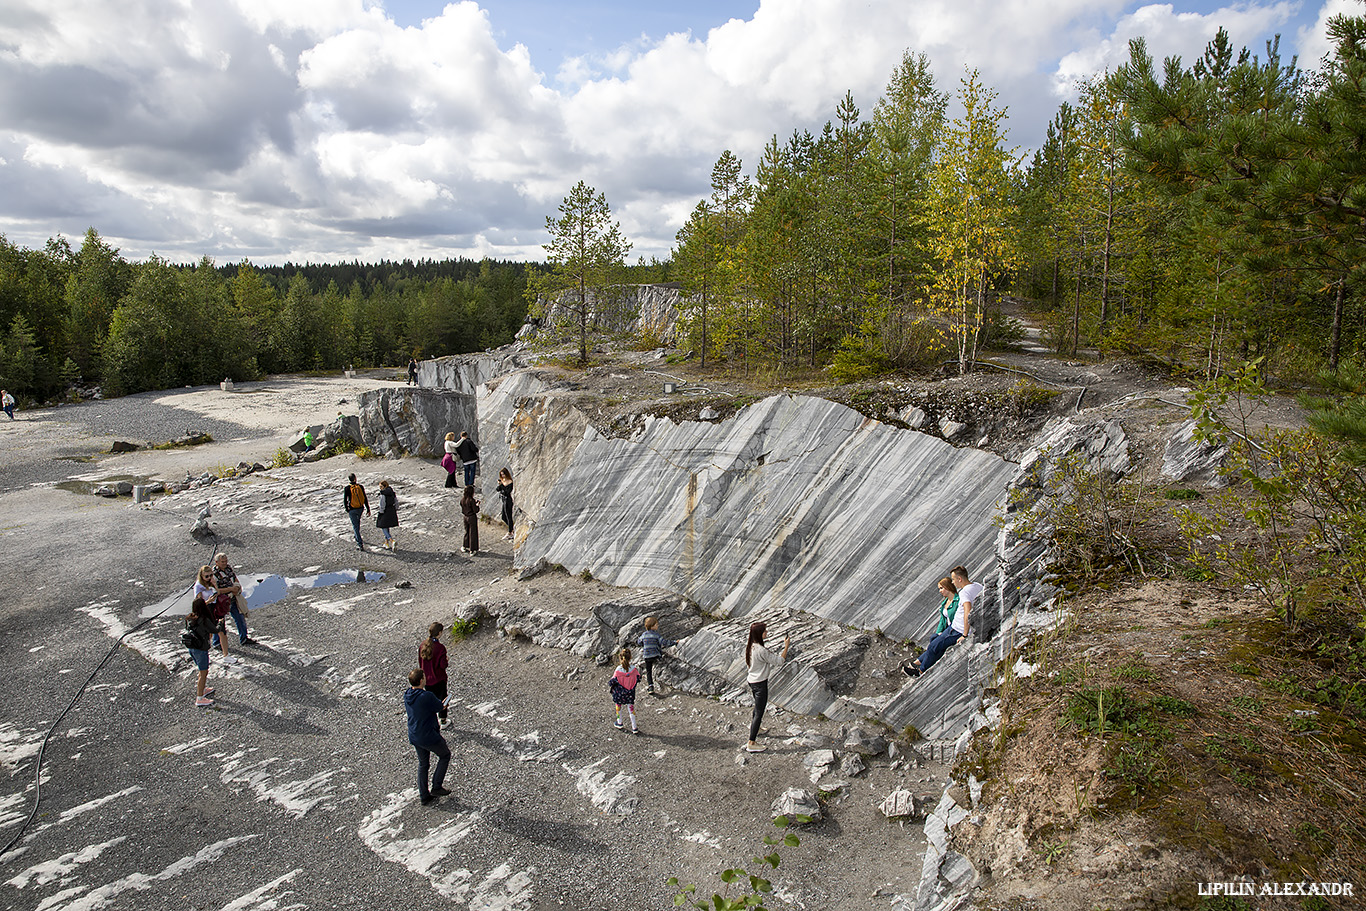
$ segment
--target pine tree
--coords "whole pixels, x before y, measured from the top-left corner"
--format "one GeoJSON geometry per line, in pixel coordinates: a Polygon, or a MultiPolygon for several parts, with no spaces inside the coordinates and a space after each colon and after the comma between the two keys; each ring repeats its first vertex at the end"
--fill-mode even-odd
{"type": "Polygon", "coordinates": [[[551,269],[536,275],[528,285],[528,300],[544,302],[545,307],[555,297],[577,339],[579,364],[588,363],[588,341],[594,330],[595,303],[600,306],[606,304],[606,292],[620,282],[631,244],[622,237],[619,224],[613,221],[605,195],[588,186],[581,179],[559,205],[560,219],[547,216],[546,227],[551,236],[550,243],[543,245],[551,269]]]}

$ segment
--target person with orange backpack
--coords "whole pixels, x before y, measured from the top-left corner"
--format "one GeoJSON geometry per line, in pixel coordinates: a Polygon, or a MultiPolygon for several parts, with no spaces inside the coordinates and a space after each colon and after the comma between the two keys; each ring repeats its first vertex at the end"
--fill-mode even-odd
{"type": "Polygon", "coordinates": [[[351,521],[358,549],[364,551],[364,545],[360,530],[362,513],[369,515],[370,509],[364,488],[357,482],[356,475],[353,473],[348,476],[349,482],[344,492],[344,507],[351,521]]]}

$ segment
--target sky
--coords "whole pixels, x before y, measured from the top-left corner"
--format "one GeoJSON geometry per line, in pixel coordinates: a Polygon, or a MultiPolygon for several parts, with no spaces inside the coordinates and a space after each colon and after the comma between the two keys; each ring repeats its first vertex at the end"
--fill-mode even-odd
{"type": "Polygon", "coordinates": [[[679,228],[709,190],[711,166],[729,148],[752,175],[766,141],[805,128],[817,133],[848,90],[867,120],[905,51],[927,54],[940,88],[953,93],[968,68],[976,68],[1009,113],[1010,142],[1024,155],[1037,145],[1060,102],[1074,98],[1076,81],[1124,63],[1130,37],[1143,36],[1154,57],[1197,57],[1219,26],[1258,54],[1279,33],[1282,55],[1312,69],[1328,50],[1323,24],[1334,13],[1366,14],[1362,0],[1248,0],[1149,4],[1100,0],[463,0],[0,0],[0,231],[12,244],[37,249],[59,234],[76,246],[91,226],[127,258],[263,264],[455,257],[543,260],[547,219],[578,180],[604,193],[636,257],[668,257],[679,228]]]}

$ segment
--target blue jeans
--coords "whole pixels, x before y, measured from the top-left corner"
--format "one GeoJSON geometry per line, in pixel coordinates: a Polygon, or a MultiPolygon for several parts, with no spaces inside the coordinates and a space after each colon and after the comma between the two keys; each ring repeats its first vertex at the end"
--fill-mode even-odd
{"type": "Polygon", "coordinates": [[[238,607],[235,595],[231,602],[230,611],[230,615],[234,620],[240,641],[249,638],[246,621],[244,616],[238,607]]]}
{"type": "Polygon", "coordinates": [[[364,512],[364,507],[348,507],[347,510],[354,532],[354,536],[358,547],[363,549],[363,542],[360,529],[361,525],[361,519],[364,512]]]}
{"type": "Polygon", "coordinates": [[[442,787],[451,756],[450,750],[443,738],[438,737],[436,742],[422,745],[414,744],[418,759],[418,789],[420,798],[425,801],[431,797],[427,782],[431,754],[436,753],[438,760],[435,771],[431,777],[431,790],[442,787]]]}
{"type": "Polygon", "coordinates": [[[964,637],[951,627],[933,638],[919,657],[920,666],[922,673],[929,670],[931,666],[939,660],[947,649],[964,637]]]}
{"type": "Polygon", "coordinates": [[[474,485],[476,471],[478,462],[477,461],[469,462],[463,464],[464,474],[464,483],[466,487],[474,485]]]}
{"type": "Polygon", "coordinates": [[[188,650],[197,669],[202,672],[209,670],[209,656],[206,650],[190,648],[188,650]]]}

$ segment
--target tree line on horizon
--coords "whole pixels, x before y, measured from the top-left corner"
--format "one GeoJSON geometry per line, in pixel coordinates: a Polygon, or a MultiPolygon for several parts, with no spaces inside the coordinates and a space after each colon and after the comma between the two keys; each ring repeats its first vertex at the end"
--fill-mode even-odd
{"type": "Polygon", "coordinates": [[[510,342],[525,318],[525,277],[536,265],[488,260],[456,260],[256,266],[247,261],[219,268],[206,258],[193,265],[177,265],[154,255],[144,262],[128,262],[91,227],[78,250],[59,236],[40,250],[21,249],[0,235],[0,327],[0,383],[14,394],[40,400],[56,399],[74,386],[98,384],[107,395],[218,382],[224,378],[242,381],[273,373],[406,364],[409,357],[430,357],[480,350],[510,342]]]}

